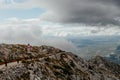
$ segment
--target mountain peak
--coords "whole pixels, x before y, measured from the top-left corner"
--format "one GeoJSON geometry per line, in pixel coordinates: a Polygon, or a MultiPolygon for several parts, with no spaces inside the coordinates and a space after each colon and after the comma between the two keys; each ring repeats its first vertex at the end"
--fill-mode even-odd
{"type": "MultiPolygon", "coordinates": [[[[17,48],[18,50],[20,50],[19,58],[24,56],[20,56],[22,55],[26,56],[24,60],[24,58],[19,59],[20,61],[21,62],[17,64],[17,63],[10,62],[6,68],[1,68],[0,71],[0,80],[7,80],[5,79],[14,80],[34,80],[35,78],[38,80],[119,80],[120,78],[120,74],[118,74],[120,70],[120,66],[116,64],[113,65],[105,60],[100,56],[96,56],[94,59],[87,61],[76,55],[70,52],[66,52],[61,50],[60,49],[49,46],[44,45],[40,46],[33,46],[32,54],[32,58],[26,58],[29,56],[25,53],[22,52],[26,52],[22,49],[24,49],[26,45],[20,45],[20,44],[18,45],[14,45],[4,46],[4,50],[8,51],[8,55],[10,51],[14,50],[12,49],[16,49],[16,47],[17,46],[19,46],[19,49],[17,48]],[[96,65],[101,63],[101,64],[105,64],[104,67],[96,65]],[[116,67],[106,67],[107,65],[110,66],[114,66],[116,67]],[[93,63],[96,61],[97,63],[97,64],[93,63]],[[10,67],[9,65],[10,63],[10,67]],[[114,68],[112,69],[110,68],[114,68]],[[118,69],[115,69],[116,68],[118,69]],[[114,73],[113,71],[114,70],[114,73]]],[[[13,59],[15,60],[14,57],[13,59]]],[[[17,56],[16,58],[18,58],[17,56]]]]}

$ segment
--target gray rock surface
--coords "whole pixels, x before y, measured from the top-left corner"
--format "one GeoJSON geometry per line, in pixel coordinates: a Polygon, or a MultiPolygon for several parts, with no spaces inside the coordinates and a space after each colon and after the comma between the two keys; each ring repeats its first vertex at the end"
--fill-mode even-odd
{"type": "MultiPolygon", "coordinates": [[[[88,61],[85,60],[80,57],[77,56],[70,52],[66,52],[59,49],[53,47],[47,46],[44,45],[39,47],[35,46],[32,48],[34,48],[32,52],[32,59],[22,59],[20,63],[16,65],[9,67],[9,66],[5,68],[0,69],[0,80],[120,80],[120,65],[110,62],[106,61],[103,57],[97,56],[94,58],[88,61]]],[[[6,50],[6,52],[12,51],[13,46],[16,48],[15,46],[19,46],[20,54],[18,54],[19,57],[27,56],[29,56],[26,54],[21,52],[25,52],[25,45],[12,45],[11,44],[10,49],[8,46],[10,45],[5,45],[4,43],[4,47],[5,48],[1,47],[6,50]]]]}

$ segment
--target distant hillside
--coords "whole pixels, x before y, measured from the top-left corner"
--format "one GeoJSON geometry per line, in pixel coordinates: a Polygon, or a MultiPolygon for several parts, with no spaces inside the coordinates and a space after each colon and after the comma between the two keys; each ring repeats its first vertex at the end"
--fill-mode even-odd
{"type": "Polygon", "coordinates": [[[117,46],[117,47],[114,52],[114,54],[110,54],[108,57],[104,57],[107,59],[113,62],[120,64],[120,46],[117,46]]]}
{"type": "MultiPolygon", "coordinates": [[[[77,56],[70,52],[66,52],[56,48],[48,46],[34,46],[33,48],[32,59],[26,58],[24,60],[23,56],[30,57],[25,53],[25,49],[24,49],[26,45],[8,45],[4,44],[3,46],[2,44],[2,49],[6,51],[4,52],[8,52],[7,55],[14,49],[15,49],[20,50],[20,54],[19,52],[18,56],[22,58],[23,59],[21,59],[19,64],[9,67],[11,66],[9,66],[0,70],[0,80],[120,80],[120,65],[106,61],[103,57],[97,56],[94,58],[88,61],[83,60],[82,58],[77,56]],[[19,46],[19,49],[18,48],[19,46]]],[[[3,55],[5,55],[4,53],[3,55]]],[[[18,58],[17,56],[16,58],[18,58]]]]}

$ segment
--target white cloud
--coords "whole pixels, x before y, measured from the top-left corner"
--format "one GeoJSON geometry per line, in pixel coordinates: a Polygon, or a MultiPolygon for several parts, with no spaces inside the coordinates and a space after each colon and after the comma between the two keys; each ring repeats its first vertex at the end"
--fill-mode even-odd
{"type": "Polygon", "coordinates": [[[17,0],[5,0],[7,1],[3,0],[0,0],[0,5],[1,3],[0,8],[1,9],[27,9],[36,8],[40,7],[40,3],[39,5],[38,0],[27,0],[20,2],[15,1],[17,0]]]}
{"type": "Polygon", "coordinates": [[[76,36],[106,36],[104,35],[108,36],[107,35],[109,36],[120,35],[120,31],[119,26],[114,26],[113,28],[113,25],[106,27],[101,26],[97,27],[95,26],[91,26],[80,24],[74,25],[76,24],[69,25],[71,24],[65,25],[67,24],[58,24],[53,23],[49,24],[45,24],[43,28],[42,29],[43,31],[47,31],[45,33],[43,32],[44,35],[49,35],[57,37],[65,37],[72,36],[70,37],[74,36],[78,37],[76,36]]]}
{"type": "MultiPolygon", "coordinates": [[[[91,8],[92,4],[91,2],[88,6],[86,5],[84,6],[80,3],[77,4],[77,0],[74,1],[70,0],[63,1],[54,0],[50,1],[44,0],[27,0],[22,3],[16,3],[15,1],[11,0],[11,4],[7,4],[3,1],[5,0],[1,0],[0,4],[5,4],[3,5],[5,6],[1,5],[1,8],[18,9],[22,9],[39,8],[37,7],[41,8],[41,7],[46,9],[46,12],[43,14],[39,16],[41,17],[34,19],[23,19],[11,18],[6,21],[9,21],[5,24],[4,25],[2,24],[0,25],[7,26],[17,26],[15,25],[22,26],[42,26],[40,27],[43,31],[42,35],[47,36],[49,35],[59,37],[75,36],[79,36],[100,35],[120,35],[120,31],[119,26],[109,25],[111,26],[104,26],[100,25],[96,26],[90,26],[79,23],[77,25],[73,23],[67,23],[69,24],[63,23],[59,23],[61,19],[63,22],[65,17],[65,19],[74,18],[74,14],[72,15],[68,15],[74,13],[74,9],[72,8],[73,9],[68,8],[72,6],[71,5],[76,9],[79,10],[76,6],[78,5],[79,8],[79,4],[81,4],[81,8],[82,6],[86,8],[86,7],[90,6],[91,8]],[[72,2],[75,2],[75,4],[71,4],[72,2]],[[63,3],[63,7],[62,5],[63,3]],[[50,21],[52,22],[49,22],[50,21]]],[[[86,2],[88,0],[81,0],[82,3],[86,2]]],[[[100,3],[95,0],[96,3],[99,4],[101,4],[100,3]]],[[[117,9],[115,8],[117,7],[113,6],[111,7],[117,9]]],[[[90,1],[94,2],[92,0],[90,1]]],[[[104,5],[103,7],[105,7],[104,5]]],[[[76,15],[78,15],[77,13],[76,15]]]]}
{"type": "Polygon", "coordinates": [[[75,53],[79,53],[76,51],[78,51],[76,46],[71,42],[63,38],[49,38],[47,39],[43,39],[43,44],[57,47],[57,48],[67,51],[75,53]]]}
{"type": "Polygon", "coordinates": [[[0,34],[1,34],[0,38],[0,42],[13,42],[11,43],[15,42],[16,42],[16,43],[20,41],[21,42],[29,42],[33,40],[38,39],[39,35],[40,37],[42,32],[41,31],[41,26],[39,24],[39,20],[34,19],[26,20],[23,19],[22,21],[22,19],[12,18],[10,19],[9,19],[1,23],[0,24],[0,34]]]}
{"type": "Polygon", "coordinates": [[[0,38],[0,42],[3,43],[23,43],[25,44],[30,43],[34,45],[48,45],[56,47],[61,49],[64,50],[76,53],[78,53],[76,45],[75,45],[71,42],[66,39],[66,37],[70,36],[70,37],[74,36],[78,37],[83,36],[88,36],[101,35],[105,36],[106,35],[120,35],[120,31],[119,27],[116,26],[112,27],[108,26],[108,29],[107,27],[103,27],[89,26],[81,24],[66,24],[54,23],[41,21],[39,18],[27,19],[10,18],[0,23],[0,34],[1,34],[0,38]],[[50,37],[51,36],[53,37],[50,37]]]}
{"type": "Polygon", "coordinates": [[[50,36],[58,37],[79,36],[84,36],[103,35],[103,36],[106,35],[120,35],[120,30],[118,26],[113,26],[115,27],[111,26],[106,27],[100,26],[102,27],[91,26],[80,24],[64,24],[56,23],[41,21],[39,18],[27,19],[10,18],[0,23],[0,28],[1,32],[0,33],[7,36],[3,36],[4,39],[4,37],[7,38],[14,37],[15,34],[15,36],[30,35],[29,37],[30,39],[33,38],[33,39],[38,37],[41,36],[47,36],[45,37],[50,36]]]}
{"type": "Polygon", "coordinates": [[[4,22],[0,23],[0,35],[1,33],[0,39],[0,43],[21,43],[25,44],[30,43],[34,45],[48,45],[53,46],[59,48],[63,50],[74,52],[78,51],[75,49],[77,49],[75,45],[69,41],[63,38],[50,38],[46,37],[48,38],[45,37],[48,36],[55,34],[53,33],[54,34],[49,34],[49,29],[51,33],[52,32],[51,28],[54,28],[53,27],[57,29],[57,28],[61,28],[59,27],[61,26],[55,27],[55,25],[52,27],[51,27],[52,25],[52,23],[51,23],[46,24],[46,22],[42,22],[38,19],[37,18],[35,19],[22,19],[12,18],[8,18],[10,19],[6,19],[4,22]],[[45,33],[47,34],[49,35],[45,35],[45,33]],[[47,24],[51,24],[49,25],[47,24]]]}

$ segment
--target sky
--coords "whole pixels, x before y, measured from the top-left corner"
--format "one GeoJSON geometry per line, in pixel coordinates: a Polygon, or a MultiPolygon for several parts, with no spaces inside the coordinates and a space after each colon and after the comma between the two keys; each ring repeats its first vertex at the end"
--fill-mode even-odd
{"type": "Polygon", "coordinates": [[[45,44],[48,45],[53,45],[61,48],[66,50],[70,50],[71,48],[75,50],[76,46],[71,42],[70,42],[65,38],[69,37],[92,36],[111,36],[120,35],[120,1],[118,0],[0,0],[0,34],[1,34],[0,38],[0,42],[3,43],[29,43],[37,45],[45,44]],[[60,43],[62,43],[67,46],[64,46],[60,43]],[[68,49],[68,46],[72,46],[70,47],[68,49]]]}

